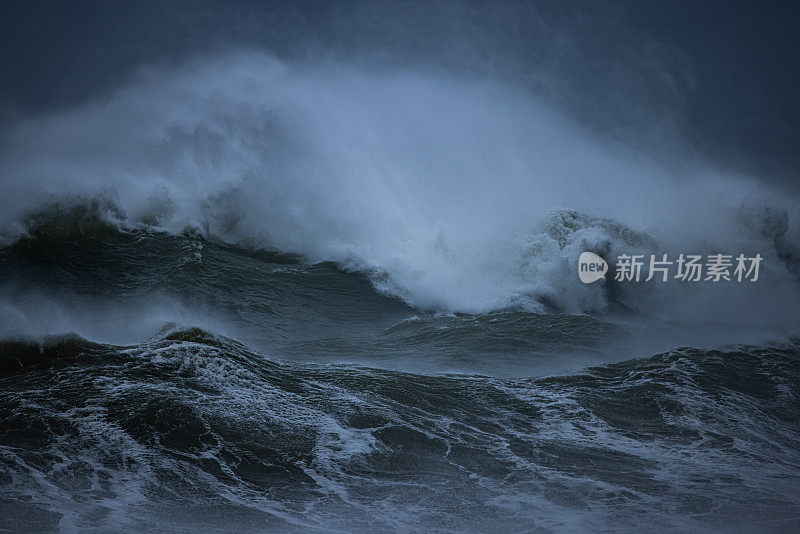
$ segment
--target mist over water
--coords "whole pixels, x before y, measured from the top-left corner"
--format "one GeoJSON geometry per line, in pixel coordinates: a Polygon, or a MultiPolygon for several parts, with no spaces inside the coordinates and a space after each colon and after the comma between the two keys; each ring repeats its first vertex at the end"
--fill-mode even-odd
{"type": "Polygon", "coordinates": [[[1,173],[8,179],[2,201],[2,231],[8,244],[26,233],[26,218],[47,203],[54,210],[101,197],[109,218],[128,225],[147,224],[177,233],[189,225],[222,242],[295,253],[369,273],[376,287],[421,309],[451,312],[486,312],[514,305],[540,312],[548,306],[570,313],[604,313],[610,304],[607,288],[579,284],[574,271],[578,255],[589,248],[610,256],[636,252],[760,254],[766,258],[760,283],[685,288],[676,283],[619,289],[613,297],[645,314],[685,322],[708,321],[758,326],[794,326],[797,315],[797,278],[791,274],[798,234],[796,201],[749,177],[721,172],[690,155],[677,166],[591,133],[519,84],[421,68],[382,68],[337,60],[280,60],[267,52],[240,50],[183,64],[142,67],[127,84],[73,108],[18,120],[3,135],[1,173]],[[628,230],[649,237],[631,243],[621,236],[628,230]]]}

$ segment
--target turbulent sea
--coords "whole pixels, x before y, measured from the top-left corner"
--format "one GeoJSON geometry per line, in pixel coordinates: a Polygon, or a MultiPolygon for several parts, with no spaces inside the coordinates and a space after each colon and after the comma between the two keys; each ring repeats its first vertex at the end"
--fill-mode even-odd
{"type": "Polygon", "coordinates": [[[479,313],[447,313],[412,307],[382,289],[373,276],[332,263],[210,240],[194,229],[180,234],[75,220],[74,215],[38,227],[0,252],[5,339],[0,343],[0,531],[260,532],[401,531],[547,532],[552,531],[743,531],[796,532],[800,525],[800,340],[791,337],[757,345],[722,345],[718,348],[647,348],[653,331],[625,320],[625,311],[594,316],[515,306],[479,313]]]}
{"type": "Polygon", "coordinates": [[[797,196],[665,147],[656,155],[636,152],[585,128],[517,82],[408,66],[375,68],[348,60],[287,60],[259,50],[240,51],[142,67],[122,83],[69,106],[9,117],[0,136],[0,532],[799,532],[800,528],[800,206],[797,196]],[[761,255],[758,282],[578,281],[577,261],[585,250],[613,262],[621,255],[761,255]]]}

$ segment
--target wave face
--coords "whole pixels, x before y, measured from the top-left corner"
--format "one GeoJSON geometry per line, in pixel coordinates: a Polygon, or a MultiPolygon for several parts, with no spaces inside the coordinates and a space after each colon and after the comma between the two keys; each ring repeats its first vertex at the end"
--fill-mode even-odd
{"type": "Polygon", "coordinates": [[[747,530],[790,531],[800,512],[798,465],[800,461],[800,344],[765,347],[742,346],[723,351],[676,350],[649,358],[591,368],[578,374],[536,379],[492,379],[474,376],[428,376],[353,367],[275,363],[233,341],[199,329],[171,329],[141,344],[124,347],[92,343],[80,338],[47,339],[43,343],[7,342],[0,349],[0,468],[2,527],[13,530],[75,529],[157,531],[181,529],[256,531],[338,530],[371,531],[375,529],[465,531],[510,530],[747,530]]]}
{"type": "Polygon", "coordinates": [[[0,329],[0,336],[35,339],[56,332],[73,332],[90,339],[127,344],[146,339],[168,322],[197,326],[236,338],[269,354],[303,361],[348,362],[422,372],[444,371],[526,376],[556,369],[577,368],[592,362],[632,355],[636,331],[588,316],[536,313],[517,307],[478,315],[422,312],[377,289],[368,275],[343,269],[330,262],[316,262],[294,255],[249,249],[213,242],[190,229],[180,235],[152,231],[121,229],[98,216],[99,206],[91,204],[50,212],[30,230],[31,236],[0,252],[0,303],[6,318],[0,329]]]}

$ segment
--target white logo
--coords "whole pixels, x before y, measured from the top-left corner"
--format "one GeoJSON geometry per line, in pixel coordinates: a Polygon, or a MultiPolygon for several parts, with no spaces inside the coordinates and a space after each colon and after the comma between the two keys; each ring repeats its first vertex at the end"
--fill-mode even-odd
{"type": "MultiPolygon", "coordinates": [[[[658,255],[652,253],[647,262],[644,254],[620,254],[614,263],[615,271],[614,280],[618,282],[649,282],[654,279],[666,282],[672,279],[691,282],[709,281],[715,283],[748,280],[752,282],[758,282],[760,265],[764,258],[759,254],[749,257],[744,254],[735,255],[715,253],[704,256],[697,254],[681,254],[673,261],[669,259],[669,254],[663,253],[658,255]]],[[[581,254],[578,261],[578,272],[580,280],[588,285],[604,277],[609,269],[607,262],[602,257],[587,251],[581,254]]]]}
{"type": "MultiPolygon", "coordinates": [[[[659,260],[657,255],[651,254],[648,262],[643,254],[622,254],[618,256],[615,264],[616,270],[614,281],[626,281],[641,282],[643,274],[647,275],[643,282],[650,282],[658,273],[660,281],[667,282],[670,278],[690,282],[709,281],[715,283],[722,281],[732,281],[741,282],[745,279],[755,283],[759,278],[759,269],[763,258],[759,253],[750,258],[741,253],[737,256],[716,253],[705,256],[705,263],[702,255],[681,253],[674,261],[669,260],[669,254],[661,254],[659,260]],[[675,275],[671,277],[671,270],[678,271],[675,275]]],[[[580,261],[583,262],[583,254],[580,261]]]]}
{"type": "Polygon", "coordinates": [[[579,277],[582,282],[587,284],[592,283],[604,277],[608,269],[608,265],[603,258],[591,252],[586,251],[581,254],[578,261],[578,271],[579,277]]]}

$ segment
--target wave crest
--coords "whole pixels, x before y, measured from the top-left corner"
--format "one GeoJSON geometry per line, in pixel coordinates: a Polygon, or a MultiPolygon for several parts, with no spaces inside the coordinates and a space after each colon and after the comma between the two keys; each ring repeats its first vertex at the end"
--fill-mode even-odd
{"type": "Polygon", "coordinates": [[[481,312],[517,306],[540,311],[603,312],[616,303],[654,313],[675,309],[643,294],[661,295],[661,288],[582,286],[573,274],[579,248],[614,254],[624,248],[644,251],[741,253],[769,255],[770,277],[758,289],[738,287],[734,304],[717,294],[704,309],[732,310],[749,299],[759,310],[775,297],[789,310],[780,321],[797,310],[784,296],[799,293],[785,259],[797,258],[798,226],[795,201],[748,177],[727,175],[688,158],[676,172],[593,136],[522,87],[395,69],[368,72],[355,64],[286,62],[261,52],[239,51],[178,66],[149,67],[102,100],[12,123],[0,149],[0,174],[13,177],[0,203],[0,227],[6,236],[27,232],[25,216],[51,198],[113,198],[113,202],[89,200],[90,211],[70,207],[68,218],[32,221],[41,232],[75,234],[123,219],[128,226],[143,225],[180,232],[188,226],[220,241],[296,254],[371,274],[376,287],[422,309],[481,312]],[[769,205],[772,215],[741,216],[743,206],[769,205]],[[549,212],[555,205],[571,208],[549,212]]]}

